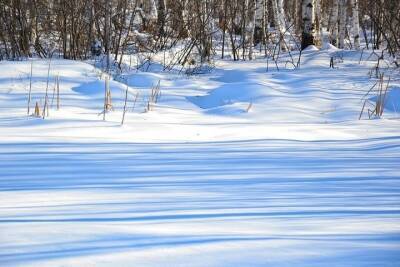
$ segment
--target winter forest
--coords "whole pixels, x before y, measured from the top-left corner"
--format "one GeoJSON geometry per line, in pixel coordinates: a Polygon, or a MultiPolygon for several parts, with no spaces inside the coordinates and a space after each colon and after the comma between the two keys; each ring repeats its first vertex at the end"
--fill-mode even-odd
{"type": "MultiPolygon", "coordinates": [[[[278,53],[303,49],[310,45],[320,46],[329,43],[341,49],[386,49],[389,56],[395,58],[399,51],[399,1],[387,0],[372,1],[364,0],[315,0],[311,1],[292,0],[207,0],[203,1],[181,0],[177,1],[157,0],[131,1],[127,0],[109,1],[92,0],[88,1],[53,1],[41,0],[25,1],[3,0],[1,4],[1,50],[0,59],[17,59],[35,56],[46,58],[56,55],[66,59],[87,59],[94,55],[105,54],[110,55],[119,68],[124,54],[148,53],[149,57],[158,52],[180,47],[179,52],[169,64],[187,65],[208,62],[217,54],[223,58],[227,55],[234,60],[251,60],[257,55],[277,57],[278,53]]],[[[400,64],[395,59],[394,64],[400,64]]]]}
{"type": "Polygon", "coordinates": [[[208,266],[337,267],[400,266],[400,0],[0,0],[0,266],[72,266],[208,266]]]}

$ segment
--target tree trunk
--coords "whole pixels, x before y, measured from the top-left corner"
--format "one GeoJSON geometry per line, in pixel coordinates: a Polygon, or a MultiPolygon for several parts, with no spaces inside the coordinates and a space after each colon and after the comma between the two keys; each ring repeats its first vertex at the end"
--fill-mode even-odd
{"type": "Polygon", "coordinates": [[[110,70],[110,45],[111,37],[110,39],[111,31],[111,1],[107,1],[105,13],[105,53],[107,58],[106,59],[106,64],[107,72],[111,71],[110,70]]]}
{"type": "Polygon", "coordinates": [[[267,51],[268,35],[268,25],[269,27],[268,20],[268,15],[267,0],[263,0],[262,3],[262,22],[261,26],[262,36],[262,44],[264,45],[264,49],[265,55],[267,55],[267,51]]]}
{"type": "Polygon", "coordinates": [[[360,48],[360,33],[359,14],[359,0],[351,0],[352,12],[352,30],[354,46],[356,50],[359,50],[360,48]]]}
{"type": "Polygon", "coordinates": [[[241,29],[242,27],[241,31],[242,37],[241,36],[242,48],[242,59],[245,60],[245,55],[247,38],[246,29],[248,23],[247,22],[247,17],[249,5],[249,0],[244,0],[242,4],[242,11],[241,20],[242,18],[241,25],[242,23],[241,29]]]}
{"type": "Polygon", "coordinates": [[[226,30],[227,22],[227,1],[229,0],[224,0],[223,9],[223,26],[222,31],[223,31],[222,48],[222,59],[224,59],[225,47],[226,30]]]}
{"type": "Polygon", "coordinates": [[[156,0],[149,0],[149,5],[150,3],[148,18],[151,21],[156,21],[158,18],[158,11],[156,3],[156,0]]]}
{"type": "Polygon", "coordinates": [[[345,44],[344,41],[345,41],[346,29],[346,8],[347,10],[346,2],[348,1],[344,0],[338,0],[340,1],[339,10],[340,17],[339,18],[339,48],[343,49],[345,44]]]}
{"type": "Polygon", "coordinates": [[[166,4],[165,0],[159,0],[158,3],[157,22],[160,37],[165,35],[165,31],[166,13],[166,4]]]}
{"type": "Polygon", "coordinates": [[[256,18],[257,4],[257,0],[250,0],[249,4],[249,8],[248,13],[249,22],[246,29],[247,31],[248,39],[247,37],[249,48],[249,60],[252,60],[253,58],[254,40],[255,28],[256,18]]]}
{"type": "Polygon", "coordinates": [[[340,0],[333,0],[333,6],[332,10],[330,27],[331,33],[331,44],[335,46],[337,46],[338,42],[338,19],[339,5],[339,1],[342,1],[340,0]]]}
{"type": "Polygon", "coordinates": [[[315,8],[314,6],[315,14],[315,20],[314,18],[315,24],[316,41],[315,43],[319,45],[322,45],[323,41],[322,20],[322,13],[321,0],[315,0],[315,8]]]}
{"type": "Polygon", "coordinates": [[[86,49],[87,49],[86,54],[86,58],[88,53],[90,54],[91,52],[91,48],[93,44],[94,40],[94,0],[91,0],[88,7],[89,11],[89,20],[88,37],[88,41],[86,49]]]}
{"type": "Polygon", "coordinates": [[[277,3],[278,17],[282,32],[286,31],[286,27],[285,12],[283,4],[283,0],[277,0],[277,3]]]}
{"type": "Polygon", "coordinates": [[[280,48],[284,51],[288,49],[287,48],[285,44],[284,37],[285,33],[284,24],[282,24],[282,21],[285,21],[281,18],[281,14],[279,11],[278,1],[282,1],[280,0],[272,0],[272,9],[274,14],[274,18],[275,30],[277,31],[278,35],[280,48]]]}
{"type": "Polygon", "coordinates": [[[301,33],[302,25],[302,19],[300,15],[299,16],[300,11],[299,6],[299,0],[293,0],[293,15],[294,19],[293,20],[295,32],[296,34],[300,34],[301,33]]]}
{"type": "Polygon", "coordinates": [[[307,46],[316,44],[315,43],[314,22],[314,7],[313,0],[302,0],[302,14],[303,24],[302,39],[302,43],[301,48],[302,50],[306,48],[307,46]]]}

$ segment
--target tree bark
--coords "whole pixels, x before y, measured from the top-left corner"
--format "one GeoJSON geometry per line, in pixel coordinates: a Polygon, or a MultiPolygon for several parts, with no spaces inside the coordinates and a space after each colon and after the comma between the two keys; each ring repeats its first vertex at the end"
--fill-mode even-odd
{"type": "Polygon", "coordinates": [[[251,60],[253,59],[254,39],[255,30],[256,18],[257,4],[257,0],[250,0],[248,14],[249,22],[247,26],[248,43],[249,47],[249,52],[248,57],[249,55],[249,60],[251,60]]]}
{"type": "Polygon", "coordinates": [[[150,7],[149,8],[149,12],[148,19],[152,21],[156,21],[158,18],[158,11],[156,3],[156,0],[149,0],[150,7]]]}
{"type": "Polygon", "coordinates": [[[316,41],[315,43],[319,45],[322,45],[323,41],[322,19],[322,11],[321,0],[315,0],[315,4],[314,2],[315,8],[314,6],[315,14],[315,20],[314,18],[315,24],[316,41]]]}
{"type": "Polygon", "coordinates": [[[165,31],[166,15],[167,12],[166,7],[166,1],[164,0],[159,0],[158,3],[157,21],[159,32],[160,37],[165,35],[165,31]]]}
{"type": "Polygon", "coordinates": [[[338,42],[338,21],[339,5],[339,1],[341,0],[333,0],[333,6],[332,10],[330,27],[331,33],[331,44],[335,46],[337,46],[338,42]]]}
{"type": "Polygon", "coordinates": [[[105,53],[107,58],[106,59],[106,64],[107,72],[109,72],[110,68],[110,53],[111,33],[111,1],[107,0],[106,0],[107,2],[105,6],[106,7],[105,12],[105,53]]]}
{"type": "Polygon", "coordinates": [[[358,50],[360,49],[360,33],[359,14],[359,0],[351,0],[352,12],[352,27],[353,41],[355,49],[358,50]]]}
{"type": "Polygon", "coordinates": [[[275,30],[277,31],[279,40],[279,44],[280,48],[284,51],[288,49],[287,48],[284,41],[285,29],[284,23],[283,25],[280,11],[279,10],[278,1],[281,1],[279,0],[272,0],[272,9],[274,14],[274,18],[275,30]]]}
{"type": "Polygon", "coordinates": [[[277,3],[278,17],[281,28],[281,29],[283,32],[286,31],[286,27],[285,12],[283,4],[283,0],[277,0],[277,3]]]}
{"type": "Polygon", "coordinates": [[[346,28],[346,8],[347,10],[346,3],[348,1],[344,0],[339,0],[339,16],[340,14],[339,21],[339,48],[343,49],[345,45],[344,40],[345,42],[346,28]]]}
{"type": "Polygon", "coordinates": [[[314,21],[315,18],[314,13],[314,7],[313,0],[302,0],[302,14],[303,24],[302,39],[302,43],[301,48],[302,50],[306,48],[307,46],[311,45],[315,45],[314,21]]]}

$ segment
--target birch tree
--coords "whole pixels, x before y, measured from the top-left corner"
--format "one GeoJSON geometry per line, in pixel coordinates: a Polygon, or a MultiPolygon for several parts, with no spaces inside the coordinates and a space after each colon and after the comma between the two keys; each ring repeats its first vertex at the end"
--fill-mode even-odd
{"type": "Polygon", "coordinates": [[[277,0],[277,12],[280,25],[282,27],[282,31],[286,31],[286,26],[285,13],[284,9],[283,0],[277,0]]]}
{"type": "Polygon", "coordinates": [[[348,1],[344,0],[339,0],[339,48],[343,49],[345,45],[346,26],[346,8],[347,10],[346,3],[348,1]]]}
{"type": "Polygon", "coordinates": [[[163,35],[164,37],[165,31],[166,16],[167,12],[166,5],[166,1],[164,0],[158,0],[158,4],[157,19],[158,32],[161,38],[163,35]]]}
{"type": "Polygon", "coordinates": [[[111,15],[112,9],[111,11],[112,6],[111,5],[111,1],[106,1],[106,3],[105,8],[106,6],[105,13],[105,25],[104,29],[105,43],[106,63],[107,72],[111,71],[110,70],[110,54],[111,34],[111,15]]]}
{"type": "Polygon", "coordinates": [[[315,0],[314,8],[315,12],[315,23],[316,41],[315,43],[322,45],[323,41],[323,37],[322,20],[322,11],[321,0],[315,0]]]}
{"type": "Polygon", "coordinates": [[[268,38],[267,34],[268,28],[268,5],[268,0],[257,0],[257,11],[256,15],[258,20],[261,20],[261,22],[259,26],[261,29],[261,34],[262,44],[264,45],[265,49],[265,54],[267,54],[267,44],[268,38]]]}
{"type": "Polygon", "coordinates": [[[149,16],[148,16],[150,20],[157,20],[158,16],[158,11],[157,7],[156,0],[149,0],[149,6],[150,4],[149,11],[149,16]]]}
{"type": "Polygon", "coordinates": [[[307,46],[316,44],[315,43],[314,28],[314,7],[313,0],[302,0],[302,14],[303,22],[302,39],[301,50],[305,49],[307,46]]]}
{"type": "Polygon", "coordinates": [[[248,41],[249,49],[249,59],[252,60],[253,58],[254,39],[255,29],[256,20],[257,4],[257,0],[248,0],[250,1],[249,5],[248,16],[249,20],[247,28],[248,41]]]}
{"type": "Polygon", "coordinates": [[[295,30],[296,34],[300,34],[302,29],[302,19],[300,15],[299,14],[300,10],[299,6],[299,0],[292,0],[292,4],[293,4],[292,8],[293,16],[294,19],[293,20],[295,28],[295,30]]]}
{"type": "Polygon", "coordinates": [[[359,0],[351,0],[352,14],[352,27],[353,41],[355,49],[358,50],[360,49],[360,33],[359,14],[359,0]]]}
{"type": "Polygon", "coordinates": [[[281,14],[279,10],[278,1],[282,1],[280,0],[272,0],[272,9],[274,16],[274,21],[275,29],[277,32],[279,40],[279,45],[282,50],[285,51],[287,50],[284,39],[285,31],[285,27],[283,23],[282,25],[282,21],[285,21],[281,18],[281,14]]]}
{"type": "Polygon", "coordinates": [[[333,4],[330,24],[331,40],[331,44],[335,46],[337,46],[338,42],[338,19],[339,5],[339,1],[342,1],[340,0],[333,0],[333,4]]]}

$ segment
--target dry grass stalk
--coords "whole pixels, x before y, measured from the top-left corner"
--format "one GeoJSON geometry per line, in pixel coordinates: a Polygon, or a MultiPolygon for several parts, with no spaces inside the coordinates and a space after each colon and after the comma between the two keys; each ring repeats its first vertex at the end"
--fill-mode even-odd
{"type": "Polygon", "coordinates": [[[28,116],[30,113],[30,108],[31,96],[32,86],[32,82],[33,66],[33,62],[31,62],[30,75],[29,90],[28,96],[27,111],[28,116]]]}
{"type": "Polygon", "coordinates": [[[106,109],[107,111],[111,111],[113,109],[112,104],[111,92],[109,88],[107,92],[106,103],[106,109]]]}
{"type": "Polygon", "coordinates": [[[106,112],[112,110],[112,105],[111,92],[109,86],[109,78],[110,77],[106,76],[105,81],[105,88],[104,101],[103,116],[103,120],[105,120],[106,112]]]}
{"type": "Polygon", "coordinates": [[[57,95],[57,110],[61,109],[60,108],[60,94],[59,81],[59,77],[57,74],[57,84],[56,82],[57,89],[56,87],[57,95]]]}
{"type": "Polygon", "coordinates": [[[374,111],[375,115],[379,117],[382,112],[383,112],[382,110],[383,98],[382,100],[383,94],[383,74],[381,74],[379,79],[379,88],[376,100],[375,109],[374,111]]]}
{"type": "Polygon", "coordinates": [[[139,93],[138,91],[135,95],[134,100],[132,111],[134,111],[137,101],[137,100],[139,97],[139,93]]]}
{"type": "Polygon", "coordinates": [[[103,114],[103,121],[104,121],[106,117],[107,103],[108,87],[108,79],[106,76],[105,80],[104,93],[105,91],[104,96],[103,114]]]}
{"type": "Polygon", "coordinates": [[[45,119],[46,115],[46,110],[47,112],[47,116],[49,116],[48,101],[48,91],[50,75],[51,61],[50,59],[48,66],[47,79],[46,87],[45,100],[45,101],[42,114],[43,119],[45,119]]]}
{"type": "Polygon", "coordinates": [[[51,107],[53,107],[55,96],[56,98],[57,109],[58,111],[60,107],[60,103],[59,86],[59,76],[58,74],[55,78],[55,83],[54,83],[52,99],[51,103],[51,107]]]}
{"type": "Polygon", "coordinates": [[[359,120],[361,120],[362,116],[363,113],[367,102],[367,100],[365,100],[361,111],[359,116],[359,120]]]}
{"type": "Polygon", "coordinates": [[[153,110],[154,106],[158,101],[161,96],[160,81],[158,81],[157,85],[154,87],[152,87],[149,98],[147,104],[146,110],[144,111],[149,111],[153,110]]]}
{"type": "Polygon", "coordinates": [[[253,105],[253,102],[250,102],[246,110],[247,113],[250,111],[253,105]]]}
{"type": "Polygon", "coordinates": [[[124,123],[125,118],[127,103],[128,95],[128,91],[129,87],[128,84],[126,87],[125,98],[123,112],[123,114],[121,124],[122,126],[124,123]]]}
{"type": "MultiPolygon", "coordinates": [[[[379,80],[372,86],[364,97],[368,96],[373,89],[377,86],[377,94],[375,99],[376,99],[374,104],[373,109],[368,109],[368,116],[370,120],[374,115],[374,117],[381,118],[383,114],[386,102],[386,98],[390,83],[391,79],[391,77],[390,76],[385,84],[384,75],[385,74],[380,74],[379,76],[379,80]]],[[[361,118],[368,100],[367,98],[364,102],[362,109],[359,116],[359,121],[361,118]]]]}
{"type": "Polygon", "coordinates": [[[381,78],[380,85],[381,89],[377,98],[376,106],[376,110],[375,114],[380,118],[383,114],[386,100],[387,93],[389,86],[391,78],[390,76],[388,79],[385,86],[384,83],[383,75],[382,73],[381,78]]]}
{"type": "Polygon", "coordinates": [[[54,79],[53,93],[52,94],[51,107],[53,108],[54,101],[56,92],[57,79],[57,75],[54,79]]]}
{"type": "Polygon", "coordinates": [[[32,114],[36,117],[40,117],[40,109],[39,104],[37,101],[35,105],[34,114],[32,114]]]}

